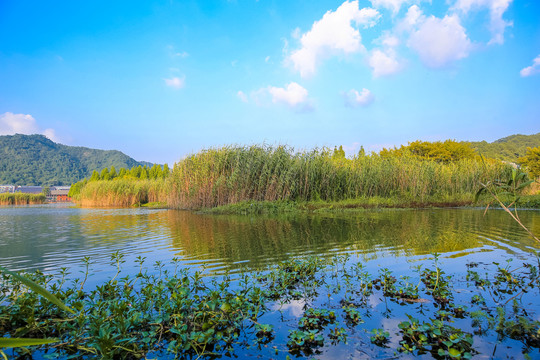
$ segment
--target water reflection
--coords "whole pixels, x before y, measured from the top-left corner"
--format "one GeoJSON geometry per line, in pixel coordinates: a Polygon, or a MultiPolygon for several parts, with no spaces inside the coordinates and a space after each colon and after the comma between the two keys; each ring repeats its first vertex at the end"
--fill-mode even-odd
{"type": "MultiPolygon", "coordinates": [[[[484,217],[483,210],[471,209],[399,210],[367,211],[352,213],[312,215],[305,214],[281,216],[212,216],[183,211],[139,209],[85,209],[57,206],[0,207],[0,264],[15,269],[30,269],[53,270],[63,266],[78,270],[83,257],[90,256],[99,268],[110,262],[110,254],[117,250],[126,255],[127,267],[132,266],[136,256],[145,256],[151,261],[169,262],[174,257],[180,257],[186,266],[197,266],[204,263],[215,270],[262,267],[296,255],[313,254],[327,256],[353,251],[368,259],[405,259],[437,252],[449,257],[457,257],[468,254],[479,254],[496,250],[519,257],[525,257],[537,246],[509,216],[501,211],[491,210],[484,217]]],[[[522,211],[521,215],[523,222],[536,233],[540,233],[540,211],[522,211]]]]}

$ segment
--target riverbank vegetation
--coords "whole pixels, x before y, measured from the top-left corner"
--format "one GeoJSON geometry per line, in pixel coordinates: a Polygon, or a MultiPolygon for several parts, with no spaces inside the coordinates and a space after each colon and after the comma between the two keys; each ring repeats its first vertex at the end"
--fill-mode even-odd
{"type": "Polygon", "coordinates": [[[0,205],[21,205],[38,204],[42,204],[46,202],[46,196],[43,194],[14,193],[13,193],[0,193],[0,205]]]}
{"type": "Polygon", "coordinates": [[[405,207],[456,206],[471,205],[480,184],[491,180],[508,181],[513,167],[503,161],[481,158],[468,144],[448,140],[443,142],[426,142],[418,141],[393,149],[384,149],[377,153],[366,154],[362,148],[355,156],[347,157],[341,147],[333,149],[324,148],[307,151],[299,151],[287,146],[256,145],[252,146],[230,146],[203,150],[177,162],[171,172],[158,166],[116,170],[112,168],[94,172],[90,179],[74,184],[70,195],[78,203],[84,206],[132,206],[154,201],[172,208],[183,209],[208,209],[225,206],[242,207],[246,203],[265,207],[264,202],[294,202],[297,209],[340,208],[405,207]]]}
{"type": "Polygon", "coordinates": [[[169,186],[167,180],[170,174],[169,166],[166,163],[163,167],[156,165],[151,167],[145,166],[139,166],[129,169],[121,168],[117,171],[114,167],[101,169],[101,172],[94,171],[91,177],[72,185],[69,195],[76,202],[82,206],[95,207],[125,207],[146,205],[151,203],[153,207],[162,207],[167,205],[164,201],[167,197],[169,186]]]}
{"type": "MultiPolygon", "coordinates": [[[[445,157],[424,156],[405,149],[389,150],[384,149],[381,153],[367,155],[361,151],[352,158],[347,158],[341,150],[317,149],[306,152],[297,152],[285,146],[259,146],[243,147],[239,146],[205,150],[190,156],[174,165],[171,179],[171,191],[168,201],[173,208],[208,208],[248,201],[292,201],[299,202],[322,201],[337,201],[366,198],[397,199],[402,202],[425,203],[432,197],[461,200],[463,196],[470,195],[472,200],[479,182],[494,178],[508,178],[509,166],[497,161],[482,161],[471,154],[449,160],[445,157]]],[[[456,151],[450,155],[455,155],[461,150],[456,151]]]]}
{"type": "Polygon", "coordinates": [[[3,351],[10,355],[33,354],[51,359],[73,357],[82,358],[127,359],[148,357],[159,358],[192,358],[241,357],[284,358],[290,356],[312,357],[322,353],[335,358],[355,353],[361,343],[363,355],[369,358],[381,358],[424,355],[439,359],[468,359],[475,355],[499,358],[536,357],[540,347],[540,324],[538,320],[539,262],[533,256],[524,263],[468,263],[461,268],[452,265],[452,274],[442,267],[438,254],[431,260],[425,259],[409,269],[396,272],[390,267],[374,268],[356,258],[341,255],[330,259],[311,257],[293,259],[259,271],[209,276],[202,271],[191,272],[181,267],[177,258],[170,266],[157,261],[149,271],[140,256],[131,275],[122,276],[123,255],[115,252],[111,258],[115,276],[92,289],[87,289],[85,283],[92,272],[90,259],[84,259],[85,274],[80,278],[67,282],[65,269],[56,277],[38,272],[26,275],[53,294],[76,313],[72,314],[45,301],[8,273],[0,273],[0,328],[6,338],[58,338],[57,343],[3,351]]]}

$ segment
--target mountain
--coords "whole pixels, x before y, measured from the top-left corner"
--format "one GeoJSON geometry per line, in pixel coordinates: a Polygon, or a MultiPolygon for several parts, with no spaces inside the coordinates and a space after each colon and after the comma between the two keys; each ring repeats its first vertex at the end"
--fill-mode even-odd
{"type": "Polygon", "coordinates": [[[497,140],[491,143],[485,141],[477,142],[468,142],[477,152],[487,158],[493,158],[510,162],[517,162],[518,158],[525,155],[527,147],[531,147],[532,148],[540,146],[540,133],[530,135],[520,135],[522,134],[513,135],[497,140]]]}
{"type": "Polygon", "coordinates": [[[119,151],[113,150],[101,150],[82,147],[74,147],[55,143],[42,135],[16,135],[0,136],[0,184],[45,186],[50,185],[69,185],[91,175],[93,170],[100,170],[104,168],[113,166],[117,169],[148,165],[150,163],[137,161],[119,151]]]}

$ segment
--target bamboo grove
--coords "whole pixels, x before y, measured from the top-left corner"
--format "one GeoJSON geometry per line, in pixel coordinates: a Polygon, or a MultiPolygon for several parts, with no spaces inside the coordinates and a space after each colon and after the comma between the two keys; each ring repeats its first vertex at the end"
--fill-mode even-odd
{"type": "Polygon", "coordinates": [[[307,151],[295,151],[293,147],[264,145],[242,146],[229,146],[207,149],[186,157],[175,164],[171,172],[160,169],[159,175],[133,175],[133,170],[122,169],[118,172],[106,169],[72,186],[72,198],[83,206],[129,206],[151,202],[160,202],[171,208],[188,209],[202,209],[248,201],[274,201],[281,200],[299,202],[322,201],[338,201],[363,198],[404,199],[411,204],[420,204],[445,202],[451,204],[464,199],[471,203],[480,182],[495,179],[507,179],[512,167],[500,161],[481,158],[465,145],[451,141],[433,143],[415,142],[398,149],[384,149],[378,153],[365,154],[363,148],[353,158],[347,158],[341,147],[333,149],[324,148],[307,151]]]}

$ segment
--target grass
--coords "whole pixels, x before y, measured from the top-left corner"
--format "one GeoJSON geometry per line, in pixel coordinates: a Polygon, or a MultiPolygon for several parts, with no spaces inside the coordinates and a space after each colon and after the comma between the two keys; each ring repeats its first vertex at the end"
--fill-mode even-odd
{"type": "Polygon", "coordinates": [[[43,194],[38,194],[16,193],[0,193],[0,205],[19,205],[38,204],[42,204],[46,202],[46,196],[43,194]]]}

